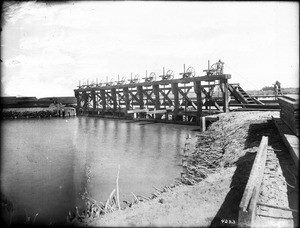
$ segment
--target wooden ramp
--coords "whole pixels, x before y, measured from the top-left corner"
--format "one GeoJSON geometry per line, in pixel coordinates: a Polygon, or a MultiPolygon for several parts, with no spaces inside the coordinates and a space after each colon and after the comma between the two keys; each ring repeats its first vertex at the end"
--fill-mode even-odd
{"type": "Polygon", "coordinates": [[[228,88],[232,96],[241,104],[258,104],[263,105],[263,103],[259,101],[258,100],[253,98],[244,91],[239,84],[228,84],[228,88]]]}

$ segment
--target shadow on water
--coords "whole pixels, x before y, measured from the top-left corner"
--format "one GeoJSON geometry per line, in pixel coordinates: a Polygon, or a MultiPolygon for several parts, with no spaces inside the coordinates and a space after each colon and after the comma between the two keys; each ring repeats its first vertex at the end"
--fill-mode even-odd
{"type": "MultiPolygon", "coordinates": [[[[231,188],[219,210],[211,223],[210,227],[225,227],[223,226],[237,227],[239,206],[244,191],[252,168],[256,153],[252,153],[248,152],[243,156],[239,158],[236,164],[236,169],[234,173],[230,187],[231,188]],[[228,224],[222,223],[222,219],[234,221],[234,224],[228,224]]],[[[263,136],[269,136],[268,145],[275,149],[275,153],[279,160],[280,164],[282,168],[283,175],[289,183],[294,183],[295,181],[292,176],[288,174],[287,166],[290,170],[296,173],[295,166],[291,158],[279,134],[277,134],[277,129],[273,121],[269,120],[265,123],[253,124],[249,125],[248,135],[244,147],[244,149],[255,147],[259,147],[260,142],[263,136]]],[[[288,196],[289,204],[291,208],[298,208],[298,190],[293,189],[290,187],[288,187],[288,196]]],[[[296,217],[297,221],[298,217],[296,217]]]]}
{"type": "Polygon", "coordinates": [[[156,124],[155,122],[149,122],[145,123],[141,123],[138,125],[143,125],[156,124]]]}
{"type": "Polygon", "coordinates": [[[201,131],[200,127],[199,129],[197,128],[190,131],[197,132],[201,132],[201,131]]]}

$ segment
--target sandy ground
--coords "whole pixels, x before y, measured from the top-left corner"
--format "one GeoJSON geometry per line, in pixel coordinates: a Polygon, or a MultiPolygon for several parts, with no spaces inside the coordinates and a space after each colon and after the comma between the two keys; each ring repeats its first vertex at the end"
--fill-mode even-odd
{"type": "MultiPolygon", "coordinates": [[[[96,218],[87,217],[81,222],[74,221],[72,225],[87,226],[175,226],[219,227],[230,226],[237,227],[239,206],[262,135],[269,137],[269,149],[265,174],[259,202],[272,203],[278,206],[290,207],[298,210],[298,173],[271,119],[273,114],[278,116],[278,112],[233,112],[226,114],[219,114],[220,120],[212,124],[206,132],[200,133],[192,154],[190,154],[188,167],[195,170],[188,175],[192,185],[186,185],[182,184],[160,194],[156,198],[135,204],[123,210],[117,210],[96,218]],[[199,172],[197,164],[208,167],[199,172]],[[205,163],[202,159],[208,159],[205,163]],[[203,140],[208,138],[213,140],[203,140]],[[275,183],[280,186],[275,187],[275,183]]],[[[279,227],[290,227],[296,225],[297,213],[280,213],[283,221],[279,227]]],[[[270,209],[263,211],[259,210],[260,215],[265,212],[267,216],[259,216],[265,226],[274,225],[278,219],[274,217],[270,209]]]]}
{"type": "Polygon", "coordinates": [[[192,186],[187,186],[185,185],[176,187],[169,191],[160,195],[155,199],[145,202],[141,202],[123,211],[120,211],[108,214],[101,219],[91,222],[88,226],[209,226],[223,202],[230,189],[231,178],[236,168],[232,167],[211,175],[203,181],[196,185],[192,186]]]}

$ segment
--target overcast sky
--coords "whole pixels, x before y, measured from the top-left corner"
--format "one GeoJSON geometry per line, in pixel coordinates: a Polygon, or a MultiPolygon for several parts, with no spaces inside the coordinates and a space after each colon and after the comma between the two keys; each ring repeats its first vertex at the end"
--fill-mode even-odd
{"type": "Polygon", "coordinates": [[[183,64],[194,67],[198,76],[204,76],[203,70],[207,68],[207,60],[213,63],[221,59],[225,64],[224,73],[231,74],[231,83],[240,83],[245,90],[257,89],[274,84],[276,80],[280,81],[283,87],[299,87],[299,6],[297,2],[168,2],[123,1],[119,2],[83,1],[54,4],[27,2],[17,4],[5,3],[6,10],[2,27],[1,42],[2,61],[1,66],[1,96],[34,96],[38,97],[65,96],[74,96],[74,90],[78,85],[79,80],[84,81],[106,80],[106,76],[117,80],[118,76],[130,78],[130,74],[145,76],[145,71],[154,72],[158,75],[162,74],[162,67],[173,70],[177,79],[183,70],[183,64]]]}

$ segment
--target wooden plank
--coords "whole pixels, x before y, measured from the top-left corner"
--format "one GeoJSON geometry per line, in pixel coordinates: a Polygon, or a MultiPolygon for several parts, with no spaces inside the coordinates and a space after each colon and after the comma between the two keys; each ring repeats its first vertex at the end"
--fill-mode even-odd
{"type": "Polygon", "coordinates": [[[189,89],[193,88],[193,86],[178,86],[179,89],[189,89]]]}
{"type": "Polygon", "coordinates": [[[256,98],[252,96],[252,99],[258,104],[265,105],[265,104],[256,98]]]}
{"type": "Polygon", "coordinates": [[[149,109],[135,109],[131,110],[127,110],[128,115],[129,114],[136,113],[145,113],[149,111],[149,109]]]}
{"type": "Polygon", "coordinates": [[[296,99],[292,100],[285,97],[279,97],[278,100],[279,103],[286,104],[288,106],[294,107],[292,108],[294,109],[299,109],[299,100],[294,100],[296,99]]]}
{"type": "Polygon", "coordinates": [[[247,102],[244,98],[241,93],[234,88],[232,84],[230,84],[229,83],[228,88],[231,94],[236,100],[237,101],[241,103],[242,104],[247,104],[247,102]]]}
{"type": "Polygon", "coordinates": [[[159,89],[159,85],[153,85],[153,92],[155,96],[155,100],[154,104],[156,109],[159,109],[160,107],[160,102],[159,89]]]}
{"type": "Polygon", "coordinates": [[[268,142],[268,137],[263,136],[256,155],[250,174],[241,202],[239,206],[239,210],[238,227],[251,227],[254,221],[255,216],[255,212],[257,201],[260,186],[263,178],[263,174],[265,166],[267,150],[268,142]]]}
{"type": "Polygon", "coordinates": [[[197,124],[200,124],[200,119],[202,115],[202,94],[201,83],[200,81],[196,81],[194,84],[195,87],[194,90],[196,94],[197,98],[196,104],[197,108],[197,118],[196,120],[197,124]]]}
{"type": "Polygon", "coordinates": [[[148,111],[147,114],[162,114],[167,113],[167,110],[165,109],[160,109],[162,110],[158,110],[148,111]]]}
{"type": "Polygon", "coordinates": [[[88,107],[88,95],[86,91],[85,90],[82,94],[83,96],[83,100],[84,102],[83,107],[84,111],[86,111],[88,107]]]}
{"type": "Polygon", "coordinates": [[[295,135],[299,136],[299,128],[297,123],[299,119],[299,100],[293,99],[288,98],[290,97],[282,97],[278,99],[279,104],[281,109],[280,113],[280,117],[283,122],[292,130],[295,135]]]}
{"type": "Polygon", "coordinates": [[[140,109],[143,109],[144,107],[143,94],[143,90],[142,86],[138,86],[137,89],[138,98],[139,98],[140,109]]]}
{"type": "Polygon", "coordinates": [[[79,110],[79,109],[81,105],[80,102],[81,104],[80,100],[80,96],[79,92],[75,92],[75,96],[77,100],[77,104],[76,111],[78,116],[79,110]]]}
{"type": "Polygon", "coordinates": [[[172,92],[174,96],[174,113],[173,117],[176,122],[178,119],[179,103],[179,96],[178,87],[178,83],[172,83],[172,92]]]}
{"type": "Polygon", "coordinates": [[[181,90],[178,90],[179,92],[184,98],[188,103],[190,103],[192,107],[196,110],[197,110],[197,107],[194,103],[187,95],[188,91],[185,93],[181,90]]]}
{"type": "MultiPolygon", "coordinates": [[[[259,168],[258,175],[256,182],[257,183],[254,187],[252,196],[251,200],[249,204],[249,211],[251,219],[251,221],[250,226],[252,227],[255,220],[256,214],[257,204],[259,196],[261,184],[263,180],[263,177],[266,163],[267,151],[267,147],[266,147],[261,156],[261,163],[258,168],[259,168]]],[[[267,142],[266,146],[268,144],[267,142]]]]}
{"type": "Polygon", "coordinates": [[[298,111],[300,110],[296,107],[294,107],[294,105],[287,103],[281,100],[278,100],[279,105],[282,110],[284,110],[294,113],[295,110],[298,111]]]}
{"type": "Polygon", "coordinates": [[[243,111],[248,111],[246,112],[251,111],[278,111],[278,109],[268,109],[254,108],[239,108],[235,109],[230,110],[236,112],[243,111]]]}
{"type": "Polygon", "coordinates": [[[128,89],[129,90],[128,88],[124,88],[123,90],[125,103],[126,109],[127,110],[131,109],[130,108],[130,104],[129,93],[128,89]]]}
{"type": "Polygon", "coordinates": [[[137,83],[127,84],[121,85],[96,87],[75,89],[74,91],[85,91],[89,90],[89,91],[93,90],[106,89],[110,89],[113,87],[118,89],[121,88],[129,88],[139,86],[161,85],[166,85],[174,83],[187,83],[197,81],[207,81],[207,80],[211,81],[225,79],[230,79],[231,77],[232,76],[228,74],[224,74],[222,75],[200,76],[194,77],[177,79],[169,80],[165,80],[150,82],[137,83]]]}
{"type": "Polygon", "coordinates": [[[235,107],[253,108],[254,109],[273,109],[280,110],[280,106],[278,105],[268,105],[252,104],[230,104],[230,106],[235,107]]]}
{"type": "Polygon", "coordinates": [[[168,96],[168,95],[170,91],[170,89],[167,90],[169,90],[167,94],[163,91],[167,89],[165,89],[161,88],[160,91],[160,92],[163,96],[168,102],[168,103],[170,106],[174,104],[173,103],[172,101],[168,96]]]}
{"type": "Polygon", "coordinates": [[[148,100],[152,101],[153,104],[155,104],[155,100],[153,99],[151,95],[152,93],[152,91],[149,95],[147,92],[143,91],[144,95],[146,96],[147,102],[148,104],[148,100]]]}
{"type": "Polygon", "coordinates": [[[138,99],[137,94],[134,94],[132,90],[130,90],[128,91],[132,98],[137,101],[138,105],[139,104],[141,103],[139,97],[138,99]]]}
{"type": "Polygon", "coordinates": [[[117,102],[116,89],[111,89],[111,95],[113,103],[113,112],[115,113],[117,110],[117,102]]]}
{"type": "Polygon", "coordinates": [[[91,98],[93,102],[93,110],[97,109],[96,108],[96,100],[95,91],[91,91],[91,98]]]}
{"type": "Polygon", "coordinates": [[[276,117],[273,116],[272,118],[283,140],[285,144],[288,149],[291,156],[298,170],[299,167],[299,138],[293,134],[293,133],[290,128],[288,128],[280,118],[276,117]]]}
{"type": "MultiPolygon", "coordinates": [[[[223,111],[227,113],[229,112],[229,98],[228,94],[229,96],[228,91],[229,93],[228,88],[228,79],[225,79],[221,80],[222,85],[220,86],[224,86],[223,95],[223,111]]],[[[216,107],[219,109],[217,106],[216,107]]]]}
{"type": "Polygon", "coordinates": [[[208,92],[202,87],[201,86],[203,94],[205,95],[207,100],[211,101],[216,108],[220,111],[222,111],[221,107],[218,105],[217,101],[214,100],[211,96],[210,92],[208,92]]]}

